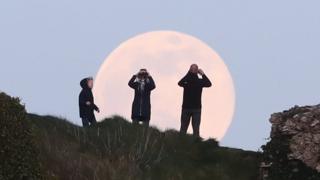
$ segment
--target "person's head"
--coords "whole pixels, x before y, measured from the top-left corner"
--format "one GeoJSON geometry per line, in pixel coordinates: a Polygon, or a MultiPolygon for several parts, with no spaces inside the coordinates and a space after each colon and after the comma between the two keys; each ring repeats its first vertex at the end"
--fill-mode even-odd
{"type": "Polygon", "coordinates": [[[83,89],[92,89],[93,87],[93,78],[91,77],[87,77],[89,78],[85,78],[81,80],[80,85],[83,89]]]}
{"type": "Polygon", "coordinates": [[[87,84],[88,88],[92,89],[93,87],[93,78],[92,77],[88,77],[87,80],[87,84]]]}
{"type": "Polygon", "coordinates": [[[198,65],[196,64],[192,64],[190,67],[189,72],[195,74],[199,73],[198,72],[198,65]]]}
{"type": "Polygon", "coordinates": [[[147,78],[148,77],[148,73],[146,69],[140,69],[138,73],[138,78],[143,79],[147,78]]]}

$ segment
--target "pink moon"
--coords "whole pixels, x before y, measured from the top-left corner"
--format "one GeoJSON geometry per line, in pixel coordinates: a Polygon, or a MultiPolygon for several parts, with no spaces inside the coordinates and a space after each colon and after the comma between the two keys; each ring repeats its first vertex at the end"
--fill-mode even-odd
{"type": "MultiPolygon", "coordinates": [[[[201,136],[205,138],[213,138],[220,140],[224,137],[232,121],[235,108],[236,97],[232,77],[226,65],[220,56],[211,48],[207,44],[192,36],[183,33],[172,31],[154,31],[141,34],[129,39],[121,44],[105,59],[98,72],[95,79],[94,94],[96,97],[96,104],[100,107],[101,113],[96,114],[99,120],[109,116],[118,115],[122,116],[130,120],[132,102],[134,93],[132,89],[128,87],[128,82],[132,75],[137,73],[140,68],[147,68],[154,79],[157,87],[152,93],[151,98],[152,111],[150,124],[162,130],[171,129],[180,130],[180,120],[182,101],[183,89],[177,85],[178,81],[186,74],[191,64],[196,63],[206,74],[213,83],[212,87],[203,89],[202,102],[203,106],[202,111],[202,119],[200,131],[201,136]]],[[[191,123],[188,132],[192,133],[191,123]]]]}

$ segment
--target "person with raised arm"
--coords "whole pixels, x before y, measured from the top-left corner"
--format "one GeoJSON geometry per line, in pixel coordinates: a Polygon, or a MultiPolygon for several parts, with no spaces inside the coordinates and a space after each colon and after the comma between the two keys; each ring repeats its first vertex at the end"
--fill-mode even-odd
{"type": "Polygon", "coordinates": [[[131,78],[128,84],[133,90],[134,88],[134,99],[132,105],[132,112],[131,117],[134,124],[139,124],[139,122],[141,122],[147,126],[149,126],[149,122],[151,117],[151,103],[150,99],[151,91],[155,89],[156,87],[155,83],[153,79],[146,69],[140,69],[140,71],[135,75],[131,78]]]}
{"type": "Polygon", "coordinates": [[[198,68],[198,65],[194,64],[192,64],[188,72],[178,83],[180,87],[184,88],[183,97],[183,102],[181,116],[181,123],[180,132],[186,135],[191,120],[192,118],[193,135],[197,137],[200,137],[200,129],[201,117],[202,101],[201,103],[202,96],[202,92],[203,88],[207,88],[212,86],[211,82],[202,70],[198,68]],[[203,78],[199,78],[199,74],[201,77],[203,78]]]}

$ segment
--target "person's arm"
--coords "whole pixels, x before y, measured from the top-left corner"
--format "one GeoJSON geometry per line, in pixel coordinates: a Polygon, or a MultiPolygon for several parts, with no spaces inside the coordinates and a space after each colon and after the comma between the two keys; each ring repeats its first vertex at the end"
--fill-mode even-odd
{"type": "Polygon", "coordinates": [[[136,83],[135,81],[137,77],[135,74],[130,80],[128,84],[129,86],[130,87],[134,89],[136,89],[137,85],[137,81],[136,83]]]}
{"type": "Polygon", "coordinates": [[[91,109],[93,109],[99,112],[99,108],[93,103],[95,102],[91,102],[88,97],[89,97],[88,92],[86,91],[82,91],[79,96],[79,103],[81,106],[85,106],[91,109]]]}
{"type": "Polygon", "coordinates": [[[156,87],[155,83],[152,77],[150,76],[148,77],[147,86],[150,91],[151,91],[155,89],[156,87]]]}
{"type": "Polygon", "coordinates": [[[79,103],[81,106],[85,106],[86,105],[86,101],[85,94],[82,90],[79,96],[79,103]]]}
{"type": "Polygon", "coordinates": [[[93,103],[93,109],[98,112],[100,112],[100,111],[98,107],[99,106],[95,106],[97,105],[93,103]]]}
{"type": "Polygon", "coordinates": [[[212,83],[211,82],[205,74],[203,74],[202,77],[202,86],[205,87],[211,87],[212,85],[212,83]]]}
{"type": "Polygon", "coordinates": [[[186,87],[186,86],[188,83],[187,78],[188,80],[189,71],[188,74],[183,77],[178,83],[179,86],[182,87],[186,87]]]}

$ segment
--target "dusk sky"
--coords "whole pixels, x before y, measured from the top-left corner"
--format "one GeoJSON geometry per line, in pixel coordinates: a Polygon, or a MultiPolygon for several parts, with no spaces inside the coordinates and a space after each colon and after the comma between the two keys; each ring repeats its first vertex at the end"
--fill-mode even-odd
{"type": "Polygon", "coordinates": [[[233,121],[221,145],[256,150],[265,143],[270,131],[269,117],[272,113],[285,110],[295,105],[307,105],[318,104],[320,100],[320,86],[319,79],[320,55],[319,51],[320,43],[320,1],[316,0],[271,0],[267,1],[245,0],[240,1],[236,0],[218,1],[211,0],[193,1],[180,0],[142,1],[107,1],[61,0],[50,1],[32,0],[25,1],[12,0],[0,2],[0,90],[14,96],[20,96],[29,113],[46,114],[64,117],[79,125],[81,121],[78,115],[78,95],[80,90],[79,81],[85,76],[95,76],[104,60],[120,43],[138,34],[158,30],[170,30],[189,34],[205,42],[220,55],[228,67],[234,80],[236,93],[236,110],[233,121]]]}

